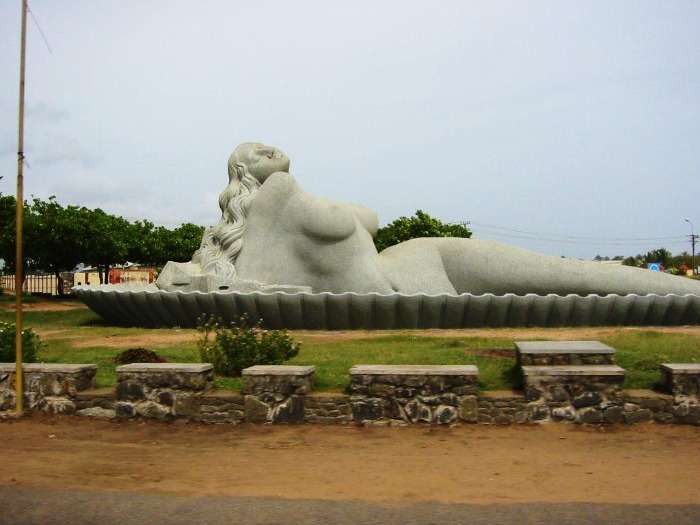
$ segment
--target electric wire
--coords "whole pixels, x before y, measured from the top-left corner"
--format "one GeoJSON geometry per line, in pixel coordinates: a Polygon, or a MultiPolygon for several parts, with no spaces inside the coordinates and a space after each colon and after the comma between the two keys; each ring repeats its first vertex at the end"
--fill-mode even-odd
{"type": "Polygon", "coordinates": [[[50,54],[53,54],[53,52],[47,38],[44,33],[39,23],[32,10],[29,5],[27,1],[27,9],[43,40],[50,54]]]}

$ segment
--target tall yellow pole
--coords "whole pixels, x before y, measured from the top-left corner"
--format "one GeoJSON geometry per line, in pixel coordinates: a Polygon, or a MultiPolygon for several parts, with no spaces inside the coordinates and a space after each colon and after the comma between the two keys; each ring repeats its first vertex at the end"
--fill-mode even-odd
{"type": "Polygon", "coordinates": [[[16,392],[16,411],[19,416],[23,413],[23,381],[22,346],[23,312],[22,297],[23,275],[23,179],[24,153],[24,115],[25,81],[26,34],[27,18],[27,0],[21,0],[22,7],[21,14],[21,38],[20,61],[19,106],[17,176],[16,205],[16,247],[15,270],[16,330],[15,338],[16,360],[15,386],[16,392]]]}

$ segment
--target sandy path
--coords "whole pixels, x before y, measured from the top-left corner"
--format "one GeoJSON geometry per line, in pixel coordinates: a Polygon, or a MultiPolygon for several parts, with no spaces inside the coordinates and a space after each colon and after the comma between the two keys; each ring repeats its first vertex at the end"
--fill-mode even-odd
{"type": "Polygon", "coordinates": [[[618,503],[697,503],[700,499],[700,428],[648,424],[609,430],[561,425],[518,427],[463,426],[450,429],[422,427],[402,428],[376,428],[304,426],[211,426],[149,422],[116,423],[65,418],[36,418],[0,423],[2,439],[0,484],[78,489],[159,492],[201,496],[222,495],[401,502],[426,500],[457,503],[581,502],[618,503]]]}

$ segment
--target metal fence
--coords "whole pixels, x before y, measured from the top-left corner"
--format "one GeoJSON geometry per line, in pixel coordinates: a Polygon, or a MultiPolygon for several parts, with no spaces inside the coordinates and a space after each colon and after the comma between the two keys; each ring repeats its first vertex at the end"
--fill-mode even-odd
{"type": "MultiPolygon", "coordinates": [[[[31,274],[26,276],[23,286],[23,292],[28,293],[42,295],[49,295],[53,296],[58,295],[58,279],[53,275],[45,275],[31,274]]],[[[0,286],[3,290],[11,293],[15,292],[15,275],[0,275],[0,286]]]]}

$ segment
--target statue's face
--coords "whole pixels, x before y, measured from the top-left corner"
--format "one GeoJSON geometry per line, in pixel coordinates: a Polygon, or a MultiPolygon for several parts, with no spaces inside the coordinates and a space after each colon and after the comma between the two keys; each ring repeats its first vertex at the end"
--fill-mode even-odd
{"type": "Polygon", "coordinates": [[[290,163],[289,159],[284,152],[274,147],[256,143],[245,145],[247,150],[243,156],[242,161],[246,164],[251,175],[255,177],[261,184],[272,174],[276,172],[288,172],[290,163]]]}

